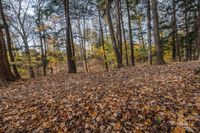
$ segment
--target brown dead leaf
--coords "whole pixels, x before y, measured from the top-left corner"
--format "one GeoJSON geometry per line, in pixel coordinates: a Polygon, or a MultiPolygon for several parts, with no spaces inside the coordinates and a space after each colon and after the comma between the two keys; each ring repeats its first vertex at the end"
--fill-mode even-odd
{"type": "Polygon", "coordinates": [[[185,129],[181,127],[177,126],[176,129],[175,127],[171,133],[186,133],[185,129]]]}
{"type": "Polygon", "coordinates": [[[120,122],[119,122],[115,124],[114,129],[115,130],[121,130],[122,128],[122,126],[120,122]]]}

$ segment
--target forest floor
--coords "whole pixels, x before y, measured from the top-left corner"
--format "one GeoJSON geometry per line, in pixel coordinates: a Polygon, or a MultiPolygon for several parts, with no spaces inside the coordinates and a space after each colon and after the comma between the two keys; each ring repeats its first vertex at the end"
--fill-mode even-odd
{"type": "Polygon", "coordinates": [[[111,132],[161,133],[168,132],[178,133],[191,132],[197,133],[200,132],[200,75],[193,71],[200,67],[200,62],[192,62],[190,63],[175,63],[170,65],[156,66],[137,66],[133,68],[125,68],[115,71],[99,73],[92,73],[66,74],[61,73],[51,77],[42,77],[34,79],[18,81],[0,89],[0,132],[12,133],[15,132],[60,132],[84,132],[88,133],[93,132],[100,132],[104,133],[111,132]]]}

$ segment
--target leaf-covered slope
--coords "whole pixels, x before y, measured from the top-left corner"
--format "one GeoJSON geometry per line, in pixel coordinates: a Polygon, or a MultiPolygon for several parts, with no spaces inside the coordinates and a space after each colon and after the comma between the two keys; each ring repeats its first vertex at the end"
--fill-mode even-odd
{"type": "Polygon", "coordinates": [[[195,75],[194,70],[200,66],[200,62],[189,63],[177,64],[161,66],[139,66],[132,68],[125,68],[118,71],[114,71],[107,73],[96,73],[88,74],[84,73],[68,75],[66,74],[59,74],[52,77],[45,77],[24,81],[20,81],[0,89],[0,132],[49,132],[103,132],[132,132],[136,131],[157,132],[168,132],[172,131],[177,132],[177,130],[192,132],[200,132],[199,118],[200,106],[200,74],[195,75]]]}

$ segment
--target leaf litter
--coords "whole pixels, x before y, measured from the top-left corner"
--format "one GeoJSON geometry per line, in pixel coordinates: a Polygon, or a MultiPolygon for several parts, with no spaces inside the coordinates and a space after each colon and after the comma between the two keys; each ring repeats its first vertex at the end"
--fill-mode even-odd
{"type": "Polygon", "coordinates": [[[56,132],[60,133],[69,132],[83,132],[87,133],[96,132],[108,133],[113,132],[158,133],[166,132],[179,133],[183,133],[187,132],[196,133],[200,131],[200,74],[193,72],[200,67],[200,61],[188,63],[175,63],[171,65],[155,66],[148,66],[146,65],[126,68],[116,71],[96,73],[87,73],[69,74],[61,73],[50,77],[43,77],[27,80],[22,80],[11,84],[5,87],[0,88],[0,132],[10,133],[15,132],[56,132]]]}

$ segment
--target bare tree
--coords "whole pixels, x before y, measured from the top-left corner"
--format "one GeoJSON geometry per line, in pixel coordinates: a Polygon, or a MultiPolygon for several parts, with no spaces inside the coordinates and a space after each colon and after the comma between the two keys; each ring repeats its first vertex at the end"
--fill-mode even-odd
{"type": "Polygon", "coordinates": [[[34,72],[33,66],[31,64],[31,56],[29,48],[28,39],[28,38],[30,34],[32,29],[30,28],[32,23],[31,20],[30,16],[28,14],[28,10],[30,7],[30,0],[26,1],[27,3],[25,8],[24,5],[24,0],[15,1],[11,0],[9,0],[9,4],[11,5],[11,9],[13,12],[13,16],[11,23],[10,23],[12,27],[16,30],[21,37],[22,38],[25,49],[25,51],[27,58],[29,66],[29,69],[30,77],[34,78],[35,77],[34,72]]]}
{"type": "Polygon", "coordinates": [[[43,30],[44,32],[44,29],[42,28],[44,25],[42,21],[42,10],[44,7],[45,2],[41,0],[32,0],[33,4],[35,8],[36,16],[36,24],[38,28],[39,37],[40,43],[41,55],[41,59],[43,66],[43,72],[46,77],[46,71],[47,63],[45,53],[47,52],[44,50],[43,37],[44,39],[45,40],[44,36],[45,37],[42,33],[43,30]]]}

